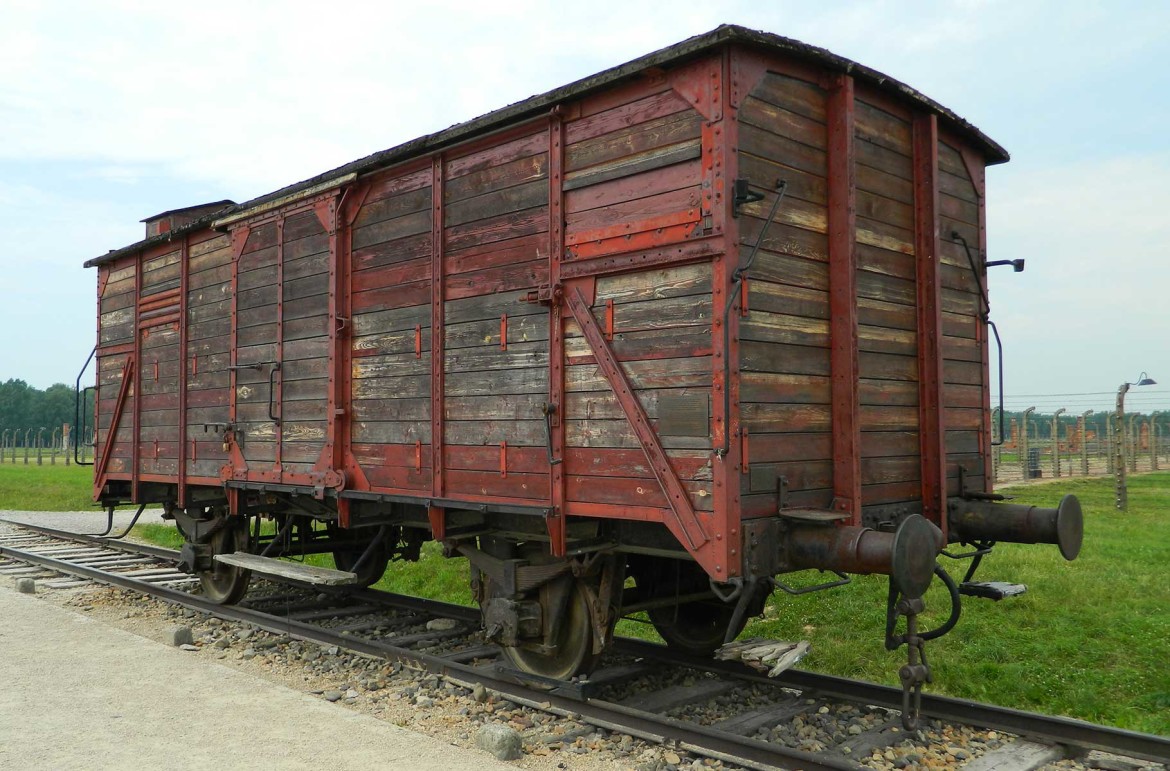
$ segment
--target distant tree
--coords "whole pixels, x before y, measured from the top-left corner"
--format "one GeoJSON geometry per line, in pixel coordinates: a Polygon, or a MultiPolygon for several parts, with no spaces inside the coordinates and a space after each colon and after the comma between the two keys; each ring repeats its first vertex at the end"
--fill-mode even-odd
{"type": "MultiPolygon", "coordinates": [[[[73,388],[61,383],[55,384],[43,391],[29,386],[24,380],[10,379],[0,385],[0,428],[23,432],[29,429],[45,429],[45,442],[49,440],[54,430],[65,424],[75,423],[75,392],[73,388]]],[[[87,404],[88,415],[92,415],[92,397],[87,404]]]]}

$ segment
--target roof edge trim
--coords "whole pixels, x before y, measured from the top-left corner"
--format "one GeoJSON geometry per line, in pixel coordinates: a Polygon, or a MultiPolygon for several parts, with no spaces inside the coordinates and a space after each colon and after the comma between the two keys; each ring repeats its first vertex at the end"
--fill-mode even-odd
{"type": "Polygon", "coordinates": [[[262,203],[244,210],[213,221],[210,226],[212,229],[219,230],[238,222],[265,214],[288,205],[346,185],[356,181],[358,174],[351,172],[279,198],[262,203]]]}

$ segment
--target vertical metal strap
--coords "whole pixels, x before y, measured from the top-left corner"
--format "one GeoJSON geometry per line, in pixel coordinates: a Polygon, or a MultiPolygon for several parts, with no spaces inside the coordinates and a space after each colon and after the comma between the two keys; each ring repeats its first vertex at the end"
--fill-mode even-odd
{"type": "Polygon", "coordinates": [[[854,123],[855,107],[853,78],[842,75],[837,78],[827,97],[829,276],[831,402],[834,507],[851,515],[850,524],[859,525],[861,520],[861,483],[860,460],[861,453],[857,297],[855,132],[854,123]]]}
{"type": "Polygon", "coordinates": [[[178,382],[179,396],[177,428],[179,433],[177,454],[178,458],[178,505],[186,508],[187,452],[187,445],[185,441],[188,426],[187,411],[188,374],[185,364],[188,357],[194,358],[188,351],[188,327],[189,321],[187,316],[190,245],[190,235],[185,235],[181,242],[180,263],[179,324],[179,353],[178,382]]]}
{"type": "Polygon", "coordinates": [[[441,155],[436,155],[432,161],[431,193],[432,197],[431,302],[431,403],[432,496],[442,498],[445,489],[443,448],[444,412],[444,347],[444,270],[443,265],[444,243],[443,160],[441,155]]]}
{"type": "MultiPolygon", "coordinates": [[[[554,296],[550,302],[549,323],[549,411],[545,414],[548,425],[550,457],[563,460],[565,456],[565,409],[564,330],[561,301],[554,296]]],[[[561,264],[564,254],[563,183],[564,151],[564,130],[561,115],[554,112],[550,119],[548,145],[549,187],[549,287],[559,287],[561,280],[561,264]]],[[[550,514],[546,520],[551,552],[554,556],[564,556],[567,548],[565,519],[566,491],[565,462],[550,463],[550,514]]]]}
{"type": "Polygon", "coordinates": [[[945,435],[942,386],[943,369],[941,303],[940,237],[939,230],[938,134],[937,116],[918,112],[914,117],[912,129],[914,182],[917,319],[917,347],[919,378],[919,425],[921,484],[923,515],[946,533],[946,498],[947,492],[945,435]]]}
{"type": "MultiPolygon", "coordinates": [[[[283,361],[284,323],[284,241],[285,219],[283,213],[276,222],[276,307],[275,357],[273,376],[283,361]]],[[[275,420],[274,425],[275,445],[274,466],[273,471],[280,477],[283,473],[283,444],[284,426],[281,420],[275,420]]],[[[283,405],[281,396],[283,389],[284,374],[282,372],[279,377],[270,377],[269,399],[272,404],[276,405],[276,415],[283,418],[283,405]]]]}

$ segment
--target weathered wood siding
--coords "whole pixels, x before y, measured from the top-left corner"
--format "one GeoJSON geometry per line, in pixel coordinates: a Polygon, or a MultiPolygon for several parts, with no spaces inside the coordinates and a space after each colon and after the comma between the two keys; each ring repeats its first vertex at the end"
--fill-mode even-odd
{"type": "Polygon", "coordinates": [[[526,293],[548,283],[548,131],[536,131],[474,152],[448,157],[443,164],[443,287],[444,347],[443,432],[444,495],[477,496],[548,500],[549,488],[542,407],[548,400],[548,308],[522,301],[526,293]]]}
{"type": "MultiPolygon", "coordinates": [[[[238,259],[235,302],[236,350],[236,433],[243,456],[251,470],[270,470],[276,462],[275,423],[269,418],[270,384],[270,368],[277,360],[278,283],[278,229],[276,223],[270,222],[251,229],[238,259]]],[[[276,393],[270,396],[275,401],[276,393]]]]}
{"type": "Polygon", "coordinates": [[[352,380],[351,395],[353,453],[374,487],[429,491],[431,482],[431,298],[432,220],[431,171],[429,166],[423,171],[401,175],[384,175],[374,183],[352,226],[352,380]]]}
{"type": "Polygon", "coordinates": [[[230,390],[230,324],[232,257],[230,238],[225,234],[205,233],[189,247],[186,318],[187,330],[186,373],[187,403],[186,426],[186,469],[190,478],[218,479],[221,468],[228,460],[219,432],[204,429],[213,424],[223,426],[229,422],[230,390]]]}
{"type": "Polygon", "coordinates": [[[986,268],[982,265],[979,197],[967,166],[958,150],[944,141],[939,142],[939,157],[941,254],[944,376],[943,401],[945,412],[948,488],[951,495],[958,492],[958,471],[960,464],[965,470],[968,489],[984,489],[984,459],[980,439],[986,417],[985,388],[988,372],[983,360],[984,336],[980,334],[982,308],[982,299],[965,249],[951,237],[952,232],[959,232],[972,247],[977,269],[986,277],[986,268]]]}
{"type": "MultiPolygon", "coordinates": [[[[611,345],[645,411],[655,427],[675,471],[690,494],[695,510],[712,510],[712,459],[709,416],[712,375],[711,300],[711,265],[697,264],[600,278],[597,282],[593,315],[605,330],[609,301],[613,302],[611,345]],[[698,425],[680,425],[678,418],[693,409],[702,420],[698,425]]],[[[632,428],[575,320],[566,322],[566,452],[567,496],[570,501],[634,505],[664,508],[669,505],[632,428]]]]}
{"type": "MultiPolygon", "coordinates": [[[[127,359],[132,358],[136,332],[135,327],[137,258],[127,257],[105,267],[105,282],[99,297],[96,411],[96,441],[95,462],[100,463],[109,430],[114,421],[114,411],[122,384],[127,359]]],[[[107,470],[109,474],[128,474],[131,470],[134,441],[133,413],[135,395],[131,381],[110,453],[107,470]]]]}
{"type": "MultiPolygon", "coordinates": [[[[631,242],[647,247],[680,242],[696,231],[701,221],[702,116],[663,80],[656,86],[634,85],[582,102],[576,118],[565,123],[565,260],[586,259],[614,252],[629,251],[631,242]]],[[[696,510],[711,510],[713,505],[710,424],[712,368],[711,264],[700,263],[597,278],[592,313],[631,384],[696,510]],[[677,419],[693,409],[691,426],[677,419]]],[[[631,425],[575,319],[565,313],[565,449],[566,499],[575,503],[669,508],[666,496],[653,473],[631,425]]]]}
{"type": "MultiPolygon", "coordinates": [[[[750,467],[741,482],[745,511],[760,514],[775,512],[777,478],[786,477],[791,505],[826,507],[832,502],[832,444],[831,437],[827,213],[826,94],[818,85],[777,73],[768,73],[745,99],[740,110],[740,176],[766,187],[783,177],[789,186],[775,221],[768,228],[748,280],[748,314],[740,320],[740,396],[742,425],[748,430],[750,467]]],[[[740,261],[745,263],[769,212],[764,201],[742,207],[740,261]]]]}
{"type": "Polygon", "coordinates": [[[919,422],[916,263],[914,226],[913,157],[910,122],[866,101],[861,94],[855,101],[855,145],[857,290],[861,436],[861,467],[863,504],[868,505],[921,500],[921,464],[918,437],[919,422]]]}

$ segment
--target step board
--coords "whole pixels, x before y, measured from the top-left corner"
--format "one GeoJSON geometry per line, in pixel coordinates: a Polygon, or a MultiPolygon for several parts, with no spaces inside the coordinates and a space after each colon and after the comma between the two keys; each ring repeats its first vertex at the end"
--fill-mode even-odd
{"type": "Polygon", "coordinates": [[[330,586],[354,584],[358,581],[355,573],[313,566],[246,553],[236,553],[215,555],[214,559],[218,562],[250,570],[257,573],[277,576],[309,584],[330,586]]]}
{"type": "Polygon", "coordinates": [[[959,593],[963,595],[990,599],[997,602],[1005,598],[1024,594],[1027,590],[1026,585],[1003,582],[963,582],[959,588],[959,593]]]}

